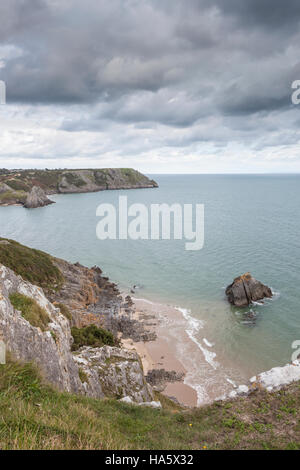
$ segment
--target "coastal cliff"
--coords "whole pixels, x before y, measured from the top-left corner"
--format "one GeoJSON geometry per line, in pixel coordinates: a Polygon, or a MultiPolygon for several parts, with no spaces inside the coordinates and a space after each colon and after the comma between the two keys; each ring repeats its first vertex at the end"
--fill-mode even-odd
{"type": "MultiPolygon", "coordinates": [[[[120,347],[117,335],[122,329],[130,334],[133,327],[137,335],[138,327],[130,322],[131,298],[123,299],[116,286],[104,276],[98,267],[89,268],[55,258],[43,252],[26,247],[12,240],[0,238],[0,337],[4,338],[8,352],[6,364],[0,367],[0,410],[2,421],[0,428],[0,449],[157,449],[161,448],[176,449],[300,449],[299,421],[300,417],[300,365],[298,361],[280,368],[276,368],[252,378],[247,386],[239,386],[231,394],[208,406],[190,410],[185,409],[154,390],[147,384],[140,358],[137,353],[120,347]],[[164,410],[150,409],[160,407],[159,399],[164,410]],[[103,329],[113,327],[115,332],[103,329]]],[[[151,371],[147,377],[156,389],[168,371],[151,371]]]]}
{"type": "Polygon", "coordinates": [[[110,318],[118,315],[122,305],[122,299],[115,285],[101,275],[101,270],[95,267],[91,269],[65,262],[40,251],[31,249],[11,240],[0,239],[0,328],[8,351],[14,359],[24,362],[34,362],[47,382],[64,391],[82,394],[97,398],[111,397],[119,399],[129,397],[132,402],[143,403],[151,403],[153,399],[152,389],[146,382],[141,361],[137,353],[120,348],[117,334],[103,328],[111,324],[110,318]]]}
{"type": "Polygon", "coordinates": [[[85,193],[107,190],[128,189],[154,188],[158,187],[157,183],[136,170],[123,168],[117,169],[81,169],[71,170],[67,169],[61,170],[0,170],[0,205],[7,205],[18,204],[25,205],[28,197],[34,187],[41,188],[46,195],[56,194],[85,193]]]}

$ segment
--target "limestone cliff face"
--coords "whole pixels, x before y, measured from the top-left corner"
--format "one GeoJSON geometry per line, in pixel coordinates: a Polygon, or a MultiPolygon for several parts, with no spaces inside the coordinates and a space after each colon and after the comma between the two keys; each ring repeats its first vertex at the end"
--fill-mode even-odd
{"type": "Polygon", "coordinates": [[[64,260],[53,258],[53,261],[63,275],[64,281],[62,288],[58,291],[49,292],[47,295],[51,302],[57,304],[62,303],[68,308],[72,316],[72,326],[83,327],[93,323],[99,326],[106,325],[108,317],[118,315],[122,301],[119,290],[116,285],[103,276],[100,267],[87,268],[78,263],[72,264],[64,260]]]}
{"type": "Polygon", "coordinates": [[[52,384],[63,390],[76,392],[81,391],[82,387],[78,374],[78,367],[74,362],[70,347],[72,340],[70,328],[68,320],[47,299],[44,294],[42,289],[23,280],[20,276],[16,276],[12,271],[5,267],[0,265],[0,327],[3,332],[5,341],[7,348],[15,358],[26,362],[31,361],[37,364],[46,379],[52,384]],[[50,319],[47,331],[43,332],[38,328],[33,326],[23,318],[20,312],[14,309],[9,299],[9,295],[16,292],[22,294],[35,300],[47,313],[50,319]]]}
{"type": "Polygon", "coordinates": [[[140,359],[135,352],[123,350],[115,347],[91,348],[84,347],[74,353],[71,352],[72,336],[69,322],[61,313],[46,297],[42,289],[26,281],[5,266],[0,265],[0,326],[7,349],[16,359],[26,362],[31,361],[36,364],[47,381],[62,390],[75,393],[80,393],[99,398],[106,396],[118,398],[129,396],[133,401],[140,402],[152,401],[153,397],[150,389],[145,380],[140,359]],[[37,304],[45,310],[50,320],[45,331],[31,325],[11,304],[9,295],[14,293],[20,293],[36,301],[37,304]]]}
{"type": "Polygon", "coordinates": [[[84,373],[83,384],[88,395],[97,397],[101,392],[104,396],[122,398],[128,396],[135,402],[141,403],[153,401],[153,393],[151,388],[146,382],[143,372],[141,360],[136,352],[114,347],[106,346],[101,348],[82,347],[78,355],[74,355],[75,361],[84,373]]]}
{"type": "Polygon", "coordinates": [[[128,189],[149,188],[158,187],[157,183],[138,172],[131,169],[114,169],[94,170],[85,170],[66,170],[61,175],[58,182],[58,193],[72,193],[93,192],[112,189],[128,189]]]}

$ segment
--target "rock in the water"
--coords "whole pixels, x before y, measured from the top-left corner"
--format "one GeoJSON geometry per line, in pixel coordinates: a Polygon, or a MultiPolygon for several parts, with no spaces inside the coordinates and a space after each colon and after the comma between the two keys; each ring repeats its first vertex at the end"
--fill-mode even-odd
{"type": "Polygon", "coordinates": [[[42,188],[38,186],[34,186],[31,191],[28,195],[26,201],[24,205],[25,208],[36,208],[46,206],[50,204],[53,204],[54,202],[50,200],[47,196],[45,192],[42,188]]]}
{"type": "Polygon", "coordinates": [[[226,288],[226,294],[230,303],[238,307],[244,307],[250,305],[252,302],[259,301],[265,298],[272,298],[272,293],[271,289],[263,284],[259,281],[252,277],[250,273],[247,273],[235,279],[233,283],[226,288]]]}

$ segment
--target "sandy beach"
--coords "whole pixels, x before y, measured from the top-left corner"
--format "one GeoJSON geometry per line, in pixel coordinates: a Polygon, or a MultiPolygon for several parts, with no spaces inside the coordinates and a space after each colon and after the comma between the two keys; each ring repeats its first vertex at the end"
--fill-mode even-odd
{"type": "MultiPolygon", "coordinates": [[[[129,349],[135,349],[142,359],[145,375],[149,370],[156,369],[164,369],[168,371],[173,371],[186,374],[187,370],[177,357],[174,341],[168,330],[167,324],[170,320],[174,324],[182,323],[182,314],[172,306],[155,303],[142,299],[132,297],[135,307],[133,318],[144,322],[147,330],[153,331],[157,334],[157,339],[153,341],[141,342],[135,342],[130,339],[123,339],[122,344],[129,349]],[[168,318],[168,322],[164,321],[168,318]]],[[[197,391],[183,381],[169,382],[163,392],[167,396],[174,397],[182,404],[192,407],[197,406],[197,391]]],[[[184,340],[188,343],[190,340],[183,329],[182,335],[185,336],[184,340]]]]}
{"type": "Polygon", "coordinates": [[[163,304],[132,296],[134,304],[132,318],[143,323],[147,331],[156,333],[156,340],[143,342],[144,341],[135,342],[131,339],[122,340],[123,345],[130,349],[135,349],[141,357],[145,373],[154,369],[163,369],[185,374],[183,380],[168,383],[163,392],[166,396],[174,397],[181,403],[189,407],[202,406],[217,400],[231,392],[237,386],[244,383],[247,378],[243,378],[238,371],[234,370],[216,351],[216,345],[206,339],[208,333],[205,322],[192,316],[188,310],[168,304],[163,304]]]}

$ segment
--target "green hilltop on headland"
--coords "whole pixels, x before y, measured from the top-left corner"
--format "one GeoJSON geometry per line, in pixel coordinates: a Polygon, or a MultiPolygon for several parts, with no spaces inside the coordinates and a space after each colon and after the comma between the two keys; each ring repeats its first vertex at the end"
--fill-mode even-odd
{"type": "Polygon", "coordinates": [[[57,194],[96,192],[105,190],[151,188],[158,187],[157,183],[134,169],[120,168],[122,169],[109,168],[111,169],[75,169],[35,170],[31,169],[25,170],[12,170],[0,169],[0,205],[25,204],[28,196],[35,186],[42,189],[46,195],[57,194]]]}

